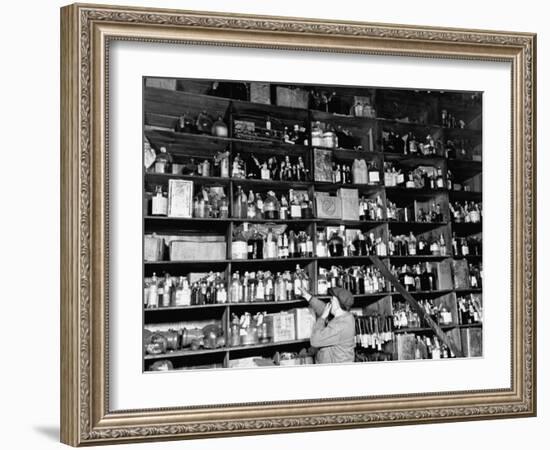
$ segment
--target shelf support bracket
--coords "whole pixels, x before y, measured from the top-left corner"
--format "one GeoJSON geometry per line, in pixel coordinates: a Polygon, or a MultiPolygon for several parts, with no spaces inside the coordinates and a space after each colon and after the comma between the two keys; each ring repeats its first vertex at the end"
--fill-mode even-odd
{"type": "Polygon", "coordinates": [[[371,255],[369,257],[375,267],[377,267],[380,272],[395,288],[409,304],[433,331],[440,341],[444,343],[453,353],[457,357],[462,357],[464,356],[461,350],[456,346],[454,342],[426,312],[416,300],[390,271],[388,267],[382,262],[378,256],[371,255]]]}

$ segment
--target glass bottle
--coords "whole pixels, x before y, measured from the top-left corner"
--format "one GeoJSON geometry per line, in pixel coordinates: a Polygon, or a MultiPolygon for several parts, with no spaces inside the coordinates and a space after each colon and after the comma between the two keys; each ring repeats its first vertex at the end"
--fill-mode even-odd
{"type": "Polygon", "coordinates": [[[437,173],[435,185],[438,189],[443,189],[444,187],[444,181],[441,168],[437,168],[437,173]]]}
{"type": "Polygon", "coordinates": [[[167,152],[166,147],[162,146],[161,145],[159,153],[156,156],[154,164],[154,173],[169,173],[173,159],[170,153],[167,152]]]}
{"type": "Polygon", "coordinates": [[[229,216],[229,203],[227,198],[224,194],[223,197],[220,198],[218,206],[219,210],[219,218],[223,219],[227,219],[229,216]]]}
{"type": "Polygon", "coordinates": [[[302,200],[300,205],[301,211],[301,217],[304,219],[310,219],[313,217],[313,213],[310,200],[307,193],[306,193],[302,196],[302,200]]]}
{"type": "Polygon", "coordinates": [[[248,244],[247,240],[248,228],[248,223],[245,222],[239,230],[233,239],[231,250],[231,255],[232,259],[239,259],[237,260],[247,259],[248,255],[248,244]]]}
{"type": "Polygon", "coordinates": [[[237,186],[237,191],[234,198],[233,209],[233,214],[232,214],[234,218],[242,218],[243,216],[242,207],[242,203],[241,201],[243,192],[241,186],[237,186]]]}
{"type": "Polygon", "coordinates": [[[267,259],[273,259],[277,258],[277,243],[273,236],[273,232],[270,230],[268,232],[264,246],[264,257],[267,259]]]}
{"type": "Polygon", "coordinates": [[[226,124],[224,122],[221,116],[218,116],[218,118],[212,125],[211,129],[211,133],[213,136],[222,137],[227,137],[228,135],[228,128],[226,124]]]}
{"type": "Polygon", "coordinates": [[[230,332],[230,345],[231,347],[235,347],[240,345],[240,323],[239,319],[236,314],[232,313],[232,318],[230,332]]]}
{"type": "Polygon", "coordinates": [[[168,201],[166,195],[162,190],[162,186],[158,185],[155,188],[155,195],[152,199],[152,215],[161,216],[166,216],[168,212],[168,201]]]}
{"type": "Polygon", "coordinates": [[[417,241],[411,230],[408,240],[408,255],[411,256],[416,256],[417,246],[417,241]]]}
{"type": "Polygon", "coordinates": [[[247,216],[246,214],[247,219],[255,219],[256,217],[256,206],[254,194],[252,190],[249,190],[249,192],[247,202],[247,216]]]}
{"type": "Polygon", "coordinates": [[[337,232],[333,232],[330,237],[328,245],[328,249],[331,257],[340,257],[344,256],[344,242],[341,236],[337,232]]]}
{"type": "Polygon", "coordinates": [[[274,301],[275,299],[273,278],[270,272],[266,272],[264,276],[265,284],[265,301],[274,301]]]}
{"type": "Polygon", "coordinates": [[[316,252],[316,256],[319,257],[327,257],[328,255],[328,248],[326,239],[326,235],[324,231],[319,231],[317,234],[316,252]]]}
{"type": "Polygon", "coordinates": [[[441,256],[447,256],[447,245],[443,235],[444,234],[440,234],[439,243],[439,251],[441,256]]]}
{"type": "Polygon", "coordinates": [[[298,219],[302,218],[302,211],[300,203],[299,203],[296,195],[295,195],[293,190],[292,189],[289,191],[290,209],[290,218],[293,219],[298,219]]]}
{"type": "Polygon", "coordinates": [[[266,199],[263,203],[263,210],[265,219],[271,220],[275,220],[279,219],[279,212],[280,206],[278,201],[273,191],[268,191],[266,199]]]}
{"type": "Polygon", "coordinates": [[[151,280],[149,284],[149,289],[148,293],[147,306],[149,308],[158,308],[159,303],[158,288],[158,280],[156,274],[157,273],[153,273],[151,280]]]}

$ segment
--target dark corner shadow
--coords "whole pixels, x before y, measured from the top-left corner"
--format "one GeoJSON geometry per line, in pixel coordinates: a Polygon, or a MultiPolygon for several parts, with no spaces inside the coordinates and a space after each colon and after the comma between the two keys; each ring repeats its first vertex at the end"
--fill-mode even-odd
{"type": "Polygon", "coordinates": [[[60,437],[60,431],[58,426],[51,426],[37,425],[39,426],[34,426],[34,429],[39,433],[50,439],[58,442],[60,437]]]}

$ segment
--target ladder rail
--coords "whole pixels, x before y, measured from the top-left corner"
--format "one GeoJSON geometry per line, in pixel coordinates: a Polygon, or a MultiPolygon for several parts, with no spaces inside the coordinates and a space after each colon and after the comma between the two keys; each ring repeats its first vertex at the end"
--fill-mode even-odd
{"type": "Polygon", "coordinates": [[[389,269],[381,260],[378,256],[371,255],[369,257],[372,262],[380,271],[383,276],[389,281],[408,303],[419,315],[423,319],[430,329],[432,329],[436,335],[453,353],[457,357],[464,357],[463,353],[454,342],[426,312],[419,303],[406,289],[395,276],[391,273],[389,269]]]}

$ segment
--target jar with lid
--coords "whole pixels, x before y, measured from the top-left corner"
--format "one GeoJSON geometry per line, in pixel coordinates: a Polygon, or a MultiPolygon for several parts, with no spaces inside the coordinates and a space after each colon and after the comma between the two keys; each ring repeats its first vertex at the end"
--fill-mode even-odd
{"type": "Polygon", "coordinates": [[[175,131],[178,132],[189,133],[193,133],[196,131],[194,122],[189,114],[190,113],[184,113],[186,114],[180,116],[177,121],[175,127],[175,131]]]}
{"type": "Polygon", "coordinates": [[[212,130],[213,121],[206,111],[202,111],[198,116],[196,122],[196,127],[199,133],[204,134],[210,134],[212,130]]]}
{"type": "Polygon", "coordinates": [[[332,129],[328,129],[322,134],[322,138],[323,146],[329,148],[334,148],[338,147],[338,142],[336,134],[332,129]]]}
{"type": "Polygon", "coordinates": [[[211,133],[213,136],[222,137],[227,137],[228,135],[228,128],[226,124],[224,122],[221,116],[218,116],[218,119],[212,124],[211,133]]]}
{"type": "Polygon", "coordinates": [[[323,135],[322,131],[320,127],[320,123],[318,120],[312,128],[311,132],[312,142],[312,146],[317,147],[319,147],[324,146],[323,139],[323,135]]]}
{"type": "Polygon", "coordinates": [[[154,169],[155,173],[168,173],[173,160],[172,156],[167,152],[166,147],[162,146],[159,152],[156,157],[154,164],[154,169]]]}

